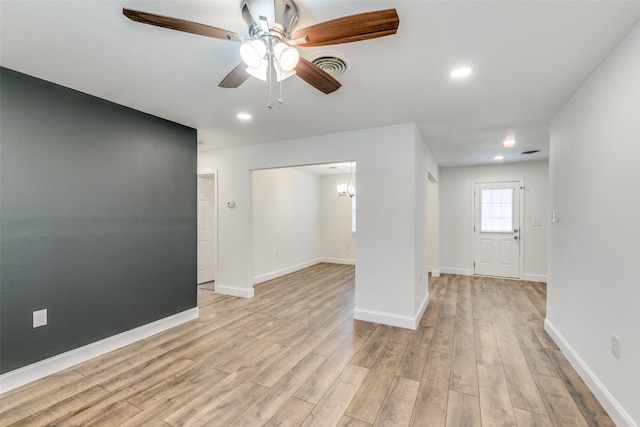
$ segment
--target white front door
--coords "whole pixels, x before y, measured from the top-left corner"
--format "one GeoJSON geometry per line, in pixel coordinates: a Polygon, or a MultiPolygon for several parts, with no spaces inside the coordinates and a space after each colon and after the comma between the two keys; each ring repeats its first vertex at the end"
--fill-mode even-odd
{"type": "Polygon", "coordinates": [[[197,189],[198,193],[197,200],[198,205],[197,210],[197,225],[198,229],[197,236],[197,284],[213,281],[215,278],[215,259],[216,237],[216,225],[214,213],[215,181],[215,176],[198,176],[197,189]]]}
{"type": "Polygon", "coordinates": [[[521,245],[520,218],[520,189],[523,184],[519,181],[504,182],[474,183],[474,274],[513,278],[520,278],[520,251],[521,245]]]}

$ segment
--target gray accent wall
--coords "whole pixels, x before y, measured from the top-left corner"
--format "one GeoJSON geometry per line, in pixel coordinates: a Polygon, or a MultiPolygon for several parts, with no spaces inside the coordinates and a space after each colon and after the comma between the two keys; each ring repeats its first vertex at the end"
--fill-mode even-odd
{"type": "Polygon", "coordinates": [[[0,87],[0,372],[4,373],[186,310],[196,307],[196,130],[1,67],[0,87]],[[32,312],[47,308],[49,325],[33,329],[32,312]]]}

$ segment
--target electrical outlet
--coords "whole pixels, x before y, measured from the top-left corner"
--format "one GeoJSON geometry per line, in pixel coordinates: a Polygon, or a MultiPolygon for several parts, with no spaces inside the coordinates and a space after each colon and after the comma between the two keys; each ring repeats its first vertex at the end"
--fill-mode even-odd
{"type": "Polygon", "coordinates": [[[620,341],[619,337],[612,333],[611,338],[611,351],[613,355],[617,358],[620,358],[620,341]]]}
{"type": "Polygon", "coordinates": [[[553,210],[552,213],[552,224],[557,224],[559,221],[559,211],[557,210],[553,210]]]}
{"type": "Polygon", "coordinates": [[[47,309],[41,309],[43,310],[34,311],[33,314],[33,328],[35,328],[47,325],[47,309]]]}

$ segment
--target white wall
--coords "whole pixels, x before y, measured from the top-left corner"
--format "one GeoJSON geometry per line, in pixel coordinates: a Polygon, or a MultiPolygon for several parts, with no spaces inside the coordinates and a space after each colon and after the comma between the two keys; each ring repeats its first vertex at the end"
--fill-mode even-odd
{"type": "MultiPolygon", "coordinates": [[[[358,211],[358,249],[356,255],[356,307],[354,313],[356,318],[407,327],[415,327],[421,314],[415,307],[421,305],[416,300],[416,279],[422,275],[426,277],[426,262],[416,263],[415,254],[426,242],[416,238],[416,223],[423,220],[426,225],[426,217],[419,220],[415,217],[422,214],[423,209],[417,209],[415,203],[416,175],[424,170],[416,171],[416,154],[425,156],[421,161],[429,165],[436,164],[415,127],[415,123],[239,147],[202,153],[198,160],[200,173],[217,169],[220,207],[217,291],[235,295],[249,297],[253,295],[252,278],[253,273],[251,232],[252,224],[252,187],[251,170],[298,165],[350,161],[357,161],[358,211]],[[225,206],[228,201],[235,201],[235,207],[230,209],[225,206]],[[417,144],[423,144],[424,148],[416,149],[417,144]]],[[[426,198],[426,171],[423,178],[426,198]]],[[[200,139],[207,138],[203,131],[200,139]]]]}
{"type": "Polygon", "coordinates": [[[473,274],[473,240],[472,229],[473,225],[472,204],[472,181],[486,181],[524,178],[525,190],[521,193],[524,197],[524,204],[522,236],[524,242],[523,253],[522,280],[547,281],[547,232],[549,227],[548,202],[548,161],[539,161],[465,167],[449,167],[440,169],[439,193],[440,197],[440,272],[468,275],[473,274]],[[542,226],[533,226],[534,220],[541,220],[542,226]]]}
{"type": "Polygon", "coordinates": [[[258,283],[314,264],[320,261],[320,180],[318,176],[299,170],[288,168],[259,170],[253,172],[253,223],[253,283],[258,283]]]}
{"type": "Polygon", "coordinates": [[[355,264],[356,238],[352,235],[351,220],[351,197],[337,197],[337,184],[344,184],[349,182],[349,175],[325,175],[320,178],[320,200],[321,216],[320,220],[321,234],[321,252],[323,260],[327,262],[350,264],[355,264]]]}
{"type": "Polygon", "coordinates": [[[640,26],[638,24],[625,40],[582,86],[554,119],[551,126],[550,175],[550,209],[559,211],[559,222],[551,226],[550,237],[548,296],[546,327],[618,425],[640,425],[640,285],[637,267],[640,256],[640,26]],[[621,342],[620,359],[615,358],[610,351],[611,334],[619,335],[621,342]]]}

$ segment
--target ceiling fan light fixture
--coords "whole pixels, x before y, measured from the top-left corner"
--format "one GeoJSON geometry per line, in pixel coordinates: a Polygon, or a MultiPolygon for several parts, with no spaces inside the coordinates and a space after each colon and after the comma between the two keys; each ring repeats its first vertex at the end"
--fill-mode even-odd
{"type": "MultiPolygon", "coordinates": [[[[332,93],[341,87],[340,83],[325,70],[305,58],[300,57],[297,46],[304,47],[324,46],[368,40],[396,34],[399,24],[399,19],[396,9],[392,8],[344,16],[315,24],[293,32],[298,22],[298,10],[294,0],[242,0],[240,7],[242,18],[247,25],[251,40],[247,41],[241,34],[204,24],[183,19],[123,8],[123,13],[128,19],[140,23],[217,39],[242,42],[239,49],[243,62],[235,66],[222,80],[218,86],[224,88],[237,88],[251,76],[264,80],[271,80],[272,72],[271,67],[277,65],[281,72],[280,79],[290,76],[289,72],[294,71],[303,80],[316,89],[326,94],[332,93]]],[[[270,101],[268,107],[273,108],[270,101]]]]}
{"type": "Polygon", "coordinates": [[[247,67],[246,70],[247,73],[256,78],[263,81],[267,81],[268,65],[268,61],[266,61],[262,60],[258,67],[247,67]]]}
{"type": "Polygon", "coordinates": [[[274,67],[276,72],[276,81],[279,82],[288,78],[296,74],[296,70],[288,70],[288,71],[283,69],[279,66],[275,66],[277,67],[274,67]]]}
{"type": "Polygon", "coordinates": [[[262,65],[264,56],[265,56],[267,50],[266,46],[263,41],[259,40],[254,40],[250,42],[244,43],[240,46],[240,54],[243,61],[248,67],[253,68],[258,68],[262,65]]]}
{"type": "Polygon", "coordinates": [[[298,50],[294,47],[288,46],[286,43],[280,42],[274,46],[273,51],[274,56],[283,71],[290,71],[294,69],[298,63],[300,56],[298,50]]]}

